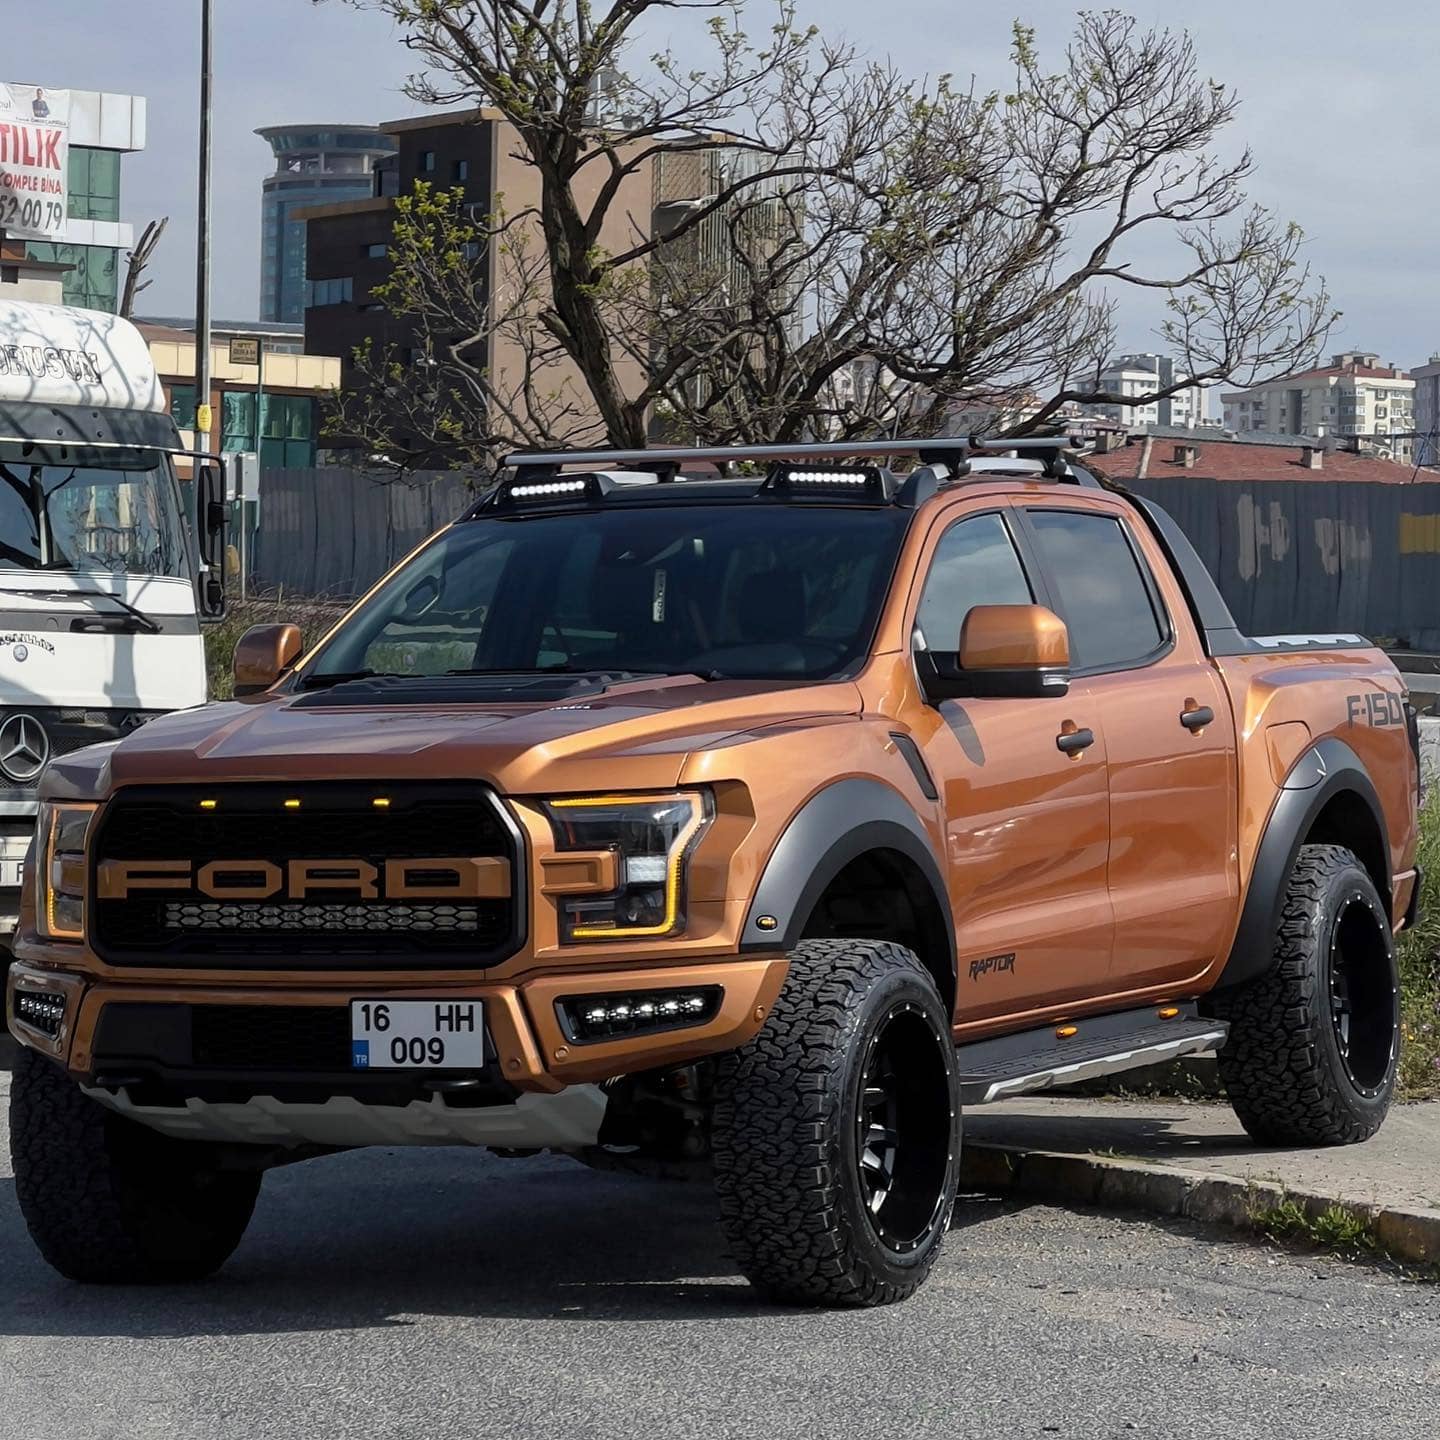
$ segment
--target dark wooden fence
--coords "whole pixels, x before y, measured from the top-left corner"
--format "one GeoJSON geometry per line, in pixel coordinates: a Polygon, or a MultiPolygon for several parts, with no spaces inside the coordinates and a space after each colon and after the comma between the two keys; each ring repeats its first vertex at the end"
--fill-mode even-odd
{"type": "MultiPolygon", "coordinates": [[[[1251,482],[1171,478],[1130,483],[1171,511],[1216,577],[1241,627],[1251,633],[1352,631],[1426,650],[1440,650],[1440,482],[1392,485],[1347,481],[1251,482]]],[[[450,471],[419,475],[400,481],[348,469],[271,470],[262,476],[260,514],[251,572],[257,587],[342,599],[357,595],[430,533],[459,514],[478,494],[474,481],[450,471]]]]}

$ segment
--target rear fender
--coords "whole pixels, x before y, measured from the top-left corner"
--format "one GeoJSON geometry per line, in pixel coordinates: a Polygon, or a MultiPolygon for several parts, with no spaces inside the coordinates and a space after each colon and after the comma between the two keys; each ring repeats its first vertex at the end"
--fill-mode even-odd
{"type": "Polygon", "coordinates": [[[1241,917],[1226,965],[1211,993],[1232,989],[1262,976],[1272,965],[1275,939],[1289,878],[1299,851],[1326,806],[1340,794],[1352,794],[1370,811],[1381,838],[1378,857],[1362,856],[1387,907],[1390,903],[1390,870],[1384,811],[1374,786],[1361,760],[1345,742],[1332,736],[1321,739],[1300,756],[1287,775],[1269,817],[1247,888],[1241,917]]]}

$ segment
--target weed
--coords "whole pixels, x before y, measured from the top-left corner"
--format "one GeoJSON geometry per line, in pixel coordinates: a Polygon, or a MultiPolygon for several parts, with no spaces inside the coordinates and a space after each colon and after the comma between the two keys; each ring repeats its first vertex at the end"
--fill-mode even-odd
{"type": "Polygon", "coordinates": [[[1274,1241],[1302,1244],[1347,1258],[1378,1254],[1381,1249],[1371,1219],[1338,1204],[1332,1204],[1313,1214],[1298,1202],[1283,1196],[1275,1205],[1254,1211],[1253,1218],[1256,1229],[1274,1241]]]}
{"type": "Polygon", "coordinates": [[[1402,1043],[1398,1089],[1401,1099],[1424,1099],[1440,1095],[1440,856],[1440,795],[1432,795],[1420,814],[1420,834],[1416,860],[1423,873],[1419,923],[1399,937],[1398,946],[1402,999],[1402,1043]]]}

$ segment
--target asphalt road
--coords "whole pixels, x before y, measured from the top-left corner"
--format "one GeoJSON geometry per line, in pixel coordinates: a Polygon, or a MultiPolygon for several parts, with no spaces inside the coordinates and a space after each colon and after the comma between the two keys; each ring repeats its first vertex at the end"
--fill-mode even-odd
{"type": "Polygon", "coordinates": [[[664,1186],[591,1173],[560,1159],[505,1161],[466,1151],[385,1150],[320,1160],[269,1175],[248,1238],[220,1276],[204,1286],[143,1291],[76,1288],[52,1275],[28,1246],[7,1161],[0,1159],[0,1438],[91,1440],[449,1437],[850,1437],[1259,1437],[1433,1438],[1440,1429],[1440,1290],[1383,1272],[1139,1220],[974,1200],[963,1205],[932,1283],[909,1304],[858,1314],[767,1309],[732,1271],[704,1188],[664,1186]]]}

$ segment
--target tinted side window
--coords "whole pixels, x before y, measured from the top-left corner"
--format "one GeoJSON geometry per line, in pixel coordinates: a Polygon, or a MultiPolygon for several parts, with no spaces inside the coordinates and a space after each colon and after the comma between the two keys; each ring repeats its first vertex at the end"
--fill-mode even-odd
{"type": "Polygon", "coordinates": [[[928,650],[956,650],[965,616],[973,606],[985,604],[1030,604],[1034,598],[1004,522],[998,514],[985,514],[958,521],[945,532],[935,550],[917,615],[917,626],[928,650]]]}
{"type": "Polygon", "coordinates": [[[1093,513],[1037,510],[1029,512],[1050,582],[1068,627],[1072,664],[1077,671],[1137,664],[1156,651],[1166,637],[1135,553],[1118,518],[1093,513]]]}

